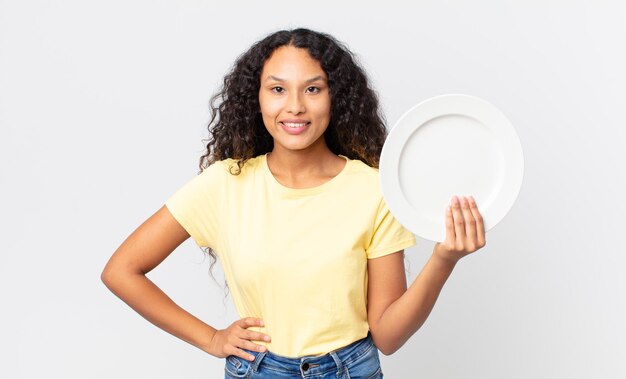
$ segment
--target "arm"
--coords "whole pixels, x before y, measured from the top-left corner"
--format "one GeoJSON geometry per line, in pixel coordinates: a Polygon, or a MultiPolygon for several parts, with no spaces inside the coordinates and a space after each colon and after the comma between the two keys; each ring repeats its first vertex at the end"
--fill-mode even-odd
{"type": "Polygon", "coordinates": [[[408,290],[406,288],[406,277],[404,273],[403,250],[386,256],[368,260],[368,321],[374,342],[380,351],[386,355],[393,354],[423,325],[430,313],[445,283],[459,259],[485,246],[484,229],[482,218],[473,199],[468,202],[464,198],[460,202],[454,197],[452,203],[452,207],[446,210],[446,239],[444,243],[437,243],[429,260],[408,290]]]}
{"type": "Polygon", "coordinates": [[[177,247],[190,236],[173,217],[164,205],[153,215],[135,230],[118,248],[107,263],[101,275],[102,281],[112,292],[150,322],[169,333],[209,353],[209,346],[216,329],[198,319],[177,305],[149,279],[145,275],[159,264],[177,247]]]}
{"type": "Polygon", "coordinates": [[[266,348],[251,341],[257,340],[271,341],[270,337],[262,333],[248,330],[250,326],[263,326],[262,319],[247,317],[237,320],[225,329],[217,330],[192,315],[177,305],[149,279],[145,275],[157,266],[177,247],[190,236],[187,232],[176,220],[164,205],[131,234],[114,253],[106,265],[100,278],[111,291],[146,319],[158,327],[216,357],[223,358],[229,355],[235,355],[252,361],[253,356],[242,350],[243,348],[251,350],[262,351],[266,348]]]}
{"type": "Polygon", "coordinates": [[[395,253],[368,261],[368,320],[373,339],[376,345],[383,354],[389,355],[395,352],[421,327],[428,317],[447,279],[454,268],[454,264],[440,259],[434,252],[431,257],[410,287],[406,290],[406,277],[404,273],[403,250],[395,253]]]}

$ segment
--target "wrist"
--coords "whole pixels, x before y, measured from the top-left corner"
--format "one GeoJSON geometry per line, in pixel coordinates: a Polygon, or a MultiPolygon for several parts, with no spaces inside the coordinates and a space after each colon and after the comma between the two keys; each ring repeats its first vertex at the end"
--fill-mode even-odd
{"type": "Polygon", "coordinates": [[[455,257],[453,253],[449,250],[445,248],[445,246],[441,243],[437,242],[434,248],[432,256],[439,262],[444,265],[448,266],[452,269],[456,265],[460,258],[455,257]]]}
{"type": "Polygon", "coordinates": [[[216,338],[218,330],[213,328],[210,329],[214,329],[213,330],[206,334],[206,336],[198,347],[205,352],[216,357],[219,355],[216,346],[215,347],[216,338]]]}

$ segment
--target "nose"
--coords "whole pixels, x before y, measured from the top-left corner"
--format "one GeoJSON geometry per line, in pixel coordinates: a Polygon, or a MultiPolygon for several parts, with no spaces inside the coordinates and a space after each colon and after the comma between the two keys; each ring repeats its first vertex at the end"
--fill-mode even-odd
{"type": "Polygon", "coordinates": [[[305,106],[303,100],[302,102],[301,94],[297,92],[292,92],[289,97],[288,100],[287,109],[288,113],[295,114],[297,114],[304,113],[306,110],[305,106]]]}

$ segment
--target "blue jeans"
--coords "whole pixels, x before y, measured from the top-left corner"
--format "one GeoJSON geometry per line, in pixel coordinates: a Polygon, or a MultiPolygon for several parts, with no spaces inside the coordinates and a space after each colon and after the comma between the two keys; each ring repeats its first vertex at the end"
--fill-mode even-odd
{"type": "Polygon", "coordinates": [[[225,368],[225,379],[240,378],[258,379],[281,378],[310,378],[321,379],[325,378],[362,379],[376,379],[383,378],[378,352],[370,334],[369,330],[367,336],[348,345],[321,356],[306,356],[295,358],[286,357],[275,354],[270,351],[258,352],[242,349],[255,356],[254,362],[232,355],[226,357],[225,368]]]}

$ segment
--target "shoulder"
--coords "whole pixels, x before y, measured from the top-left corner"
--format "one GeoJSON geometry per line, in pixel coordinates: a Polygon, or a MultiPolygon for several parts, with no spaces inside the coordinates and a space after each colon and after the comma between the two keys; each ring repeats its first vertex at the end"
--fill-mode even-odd
{"type": "Polygon", "coordinates": [[[378,177],[379,169],[375,167],[370,166],[360,160],[352,160],[354,166],[356,170],[365,175],[372,177],[378,177]]]}
{"type": "Polygon", "coordinates": [[[354,159],[356,160],[350,160],[351,168],[349,174],[352,180],[356,182],[360,185],[375,191],[380,191],[379,169],[368,165],[362,161],[354,159]]]}

